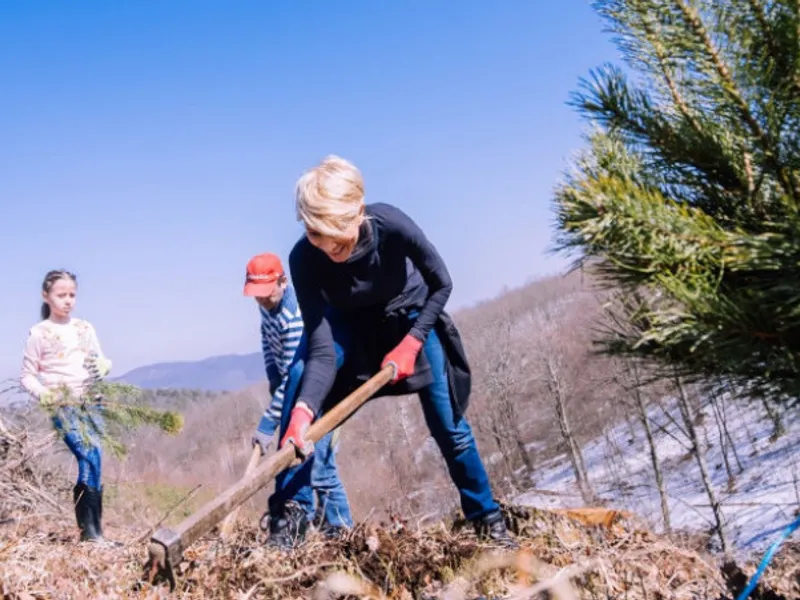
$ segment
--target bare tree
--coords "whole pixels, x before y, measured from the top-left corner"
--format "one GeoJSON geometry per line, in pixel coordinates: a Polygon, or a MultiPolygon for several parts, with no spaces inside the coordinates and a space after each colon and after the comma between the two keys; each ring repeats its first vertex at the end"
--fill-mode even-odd
{"type": "Polygon", "coordinates": [[[529,474],[534,468],[524,443],[520,417],[516,402],[517,397],[524,384],[524,365],[521,349],[515,347],[512,335],[514,325],[510,315],[507,315],[494,326],[493,338],[495,345],[494,357],[485,381],[486,391],[494,401],[497,413],[503,429],[508,432],[508,444],[513,446],[518,457],[529,474]]]}
{"type": "Polygon", "coordinates": [[[643,383],[640,374],[640,367],[635,360],[631,359],[626,365],[630,379],[630,384],[622,384],[633,400],[637,416],[646,436],[651,463],[659,495],[664,529],[668,534],[671,530],[670,512],[667,493],[656,444],[647,410],[647,403],[643,395],[643,383]]]}
{"type": "Polygon", "coordinates": [[[532,380],[531,367],[526,357],[530,340],[526,336],[524,319],[510,310],[500,309],[487,316],[481,327],[471,333],[472,349],[470,353],[474,371],[474,395],[486,400],[475,423],[478,431],[489,435],[501,457],[503,487],[508,486],[508,491],[515,492],[528,487],[535,466],[526,446],[526,442],[531,436],[531,432],[524,427],[526,421],[519,406],[532,403],[525,396],[532,380]]]}
{"type": "Polygon", "coordinates": [[[619,445],[615,434],[616,428],[613,423],[603,428],[603,437],[605,441],[604,456],[605,454],[605,462],[611,474],[615,487],[623,492],[626,488],[627,472],[623,453],[619,445]]]}
{"type": "MultiPolygon", "coordinates": [[[[764,397],[760,397],[756,400],[761,403],[767,417],[773,425],[773,431],[769,439],[773,442],[780,438],[785,433],[785,429],[781,415],[775,404],[770,403],[764,397]]],[[[725,390],[733,397],[741,400],[750,397],[748,390],[744,386],[731,383],[720,379],[718,386],[719,390],[725,390]]],[[[744,420],[743,425],[747,432],[748,437],[753,444],[752,455],[758,455],[758,450],[755,446],[756,438],[753,436],[748,424],[748,420],[744,420]]]]}
{"type": "Polygon", "coordinates": [[[773,442],[777,441],[781,436],[785,434],[785,428],[782,421],[780,412],[776,408],[774,405],[764,398],[762,398],[761,402],[768,417],[773,424],[773,432],[769,440],[773,442]]]}
{"type": "Polygon", "coordinates": [[[730,459],[728,455],[732,453],[737,465],[738,473],[742,473],[743,469],[740,461],[733,441],[727,426],[727,416],[725,408],[725,401],[724,396],[721,396],[712,391],[710,396],[711,398],[711,407],[716,423],[720,448],[728,479],[728,489],[733,490],[735,486],[736,475],[733,471],[730,459]]]}
{"type": "Polygon", "coordinates": [[[730,547],[727,538],[724,516],[710,477],[703,449],[700,444],[696,427],[697,417],[687,395],[683,384],[679,378],[675,377],[674,382],[678,395],[678,405],[687,436],[691,444],[691,451],[697,462],[702,482],[709,499],[716,524],[716,529],[721,543],[721,547],[724,554],[729,554],[730,547]]]}
{"type": "MultiPolygon", "coordinates": [[[[744,470],[737,448],[736,444],[731,435],[728,425],[729,420],[728,415],[728,399],[729,395],[724,393],[719,393],[719,390],[714,390],[718,392],[713,397],[718,400],[717,406],[719,407],[720,419],[723,429],[724,435],[728,442],[728,444],[737,465],[738,473],[742,473],[744,470]]],[[[734,402],[734,407],[736,407],[736,403],[734,402]]]]}
{"type": "Polygon", "coordinates": [[[542,359],[544,370],[544,378],[546,387],[553,401],[562,438],[567,448],[567,453],[575,473],[577,483],[582,497],[585,503],[592,504],[595,498],[588,476],[581,449],[575,438],[567,412],[566,385],[564,378],[563,357],[558,351],[554,350],[543,354],[542,359]]]}

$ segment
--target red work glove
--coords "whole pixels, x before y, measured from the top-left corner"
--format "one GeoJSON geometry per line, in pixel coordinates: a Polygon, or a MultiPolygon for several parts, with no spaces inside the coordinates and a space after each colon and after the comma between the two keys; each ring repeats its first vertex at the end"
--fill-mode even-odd
{"type": "Polygon", "coordinates": [[[302,405],[297,405],[292,410],[289,425],[286,432],[281,440],[280,446],[281,448],[287,443],[292,443],[300,454],[305,457],[311,454],[315,448],[313,442],[305,439],[305,434],[309,427],[314,416],[313,411],[302,405]]]}
{"type": "Polygon", "coordinates": [[[395,348],[386,355],[381,365],[381,369],[392,363],[395,367],[394,377],[391,383],[395,383],[410,376],[414,373],[416,359],[423,343],[419,340],[408,333],[403,339],[395,348]]]}

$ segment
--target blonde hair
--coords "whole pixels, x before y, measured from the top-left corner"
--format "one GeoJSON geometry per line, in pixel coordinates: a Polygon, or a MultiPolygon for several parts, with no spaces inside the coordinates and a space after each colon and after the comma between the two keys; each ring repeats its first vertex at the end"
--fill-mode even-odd
{"type": "Polygon", "coordinates": [[[364,189],[363,177],[357,167],[347,160],[335,155],[328,155],[316,166],[305,172],[297,181],[295,191],[297,218],[305,223],[308,228],[323,235],[335,238],[340,237],[354,222],[363,223],[364,189]]]}

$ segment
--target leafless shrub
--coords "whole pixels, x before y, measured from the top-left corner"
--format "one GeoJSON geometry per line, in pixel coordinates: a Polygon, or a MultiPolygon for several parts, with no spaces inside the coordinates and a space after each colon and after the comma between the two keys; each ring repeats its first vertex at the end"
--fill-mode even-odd
{"type": "Polygon", "coordinates": [[[41,429],[30,429],[13,422],[6,416],[0,415],[0,524],[9,524],[33,515],[62,516],[64,503],[59,501],[59,492],[66,494],[68,487],[67,480],[52,463],[47,462],[41,459],[53,453],[56,440],[54,432],[41,429]]]}

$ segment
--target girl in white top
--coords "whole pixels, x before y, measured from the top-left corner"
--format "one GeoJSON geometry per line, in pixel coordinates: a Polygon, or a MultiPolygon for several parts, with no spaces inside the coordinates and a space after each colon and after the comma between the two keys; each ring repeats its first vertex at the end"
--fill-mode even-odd
{"type": "Polygon", "coordinates": [[[43,405],[54,409],[53,423],[78,461],[78,479],[73,491],[76,518],[81,534],[81,540],[103,541],[101,521],[102,515],[101,444],[98,436],[102,431],[103,423],[97,403],[85,397],[93,384],[110,372],[111,362],[105,358],[93,326],[87,321],[72,317],[76,299],[77,285],[76,275],[64,270],[55,270],[47,273],[42,285],[41,321],[30,329],[24,351],[20,384],[43,405]]]}

